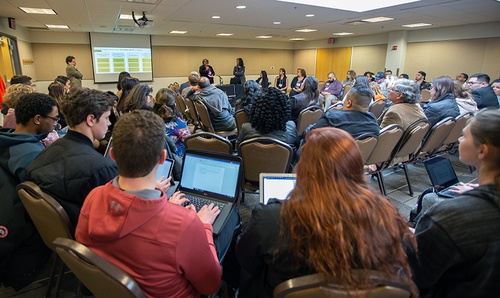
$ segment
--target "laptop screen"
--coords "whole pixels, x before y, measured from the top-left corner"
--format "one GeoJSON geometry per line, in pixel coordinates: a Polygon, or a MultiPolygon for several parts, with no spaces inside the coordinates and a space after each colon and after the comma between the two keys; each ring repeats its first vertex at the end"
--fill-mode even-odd
{"type": "Polygon", "coordinates": [[[296,178],[296,174],[292,173],[271,174],[265,173],[260,173],[260,202],[266,204],[268,203],[269,199],[273,198],[281,200],[285,200],[290,192],[292,191],[295,186],[296,178]]]}
{"type": "Polygon", "coordinates": [[[222,155],[197,152],[192,152],[186,151],[184,158],[183,165],[182,174],[180,182],[180,189],[194,192],[206,195],[216,195],[231,199],[237,197],[238,191],[238,184],[241,161],[238,157],[227,155],[227,157],[222,155]]]}
{"type": "Polygon", "coordinates": [[[440,157],[436,157],[423,161],[433,186],[438,186],[438,190],[446,188],[459,182],[450,160],[446,158],[440,157]]]}

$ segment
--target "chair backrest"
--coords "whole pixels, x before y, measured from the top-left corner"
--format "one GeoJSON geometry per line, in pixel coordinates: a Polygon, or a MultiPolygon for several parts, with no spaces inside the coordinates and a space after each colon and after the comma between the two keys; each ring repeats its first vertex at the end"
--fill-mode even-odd
{"type": "Polygon", "coordinates": [[[411,124],[406,130],[404,134],[400,141],[400,142],[396,149],[393,153],[393,158],[397,158],[408,157],[409,160],[417,151],[420,147],[424,138],[428,132],[430,128],[430,124],[427,119],[421,119],[411,124]]]}
{"type": "MultiPolygon", "coordinates": [[[[324,275],[320,273],[294,278],[281,283],[274,289],[274,298],[280,298],[325,297],[357,297],[380,298],[384,297],[399,298],[407,298],[412,296],[409,285],[400,278],[395,276],[389,276],[377,271],[369,271],[370,277],[371,285],[365,288],[361,288],[349,290],[334,283],[327,280],[324,275]]],[[[355,270],[355,272],[361,274],[363,270],[355,270]]]]}
{"type": "Polygon", "coordinates": [[[53,242],[58,237],[73,239],[74,235],[74,228],[66,212],[60,204],[52,197],[41,190],[37,185],[32,182],[26,181],[18,185],[17,188],[20,199],[31,218],[45,244],[54,251],[53,242]]]}
{"type": "Polygon", "coordinates": [[[385,100],[382,99],[380,100],[375,101],[369,105],[369,107],[368,111],[370,112],[377,118],[379,117],[384,109],[386,104],[385,100]]]}
{"type": "Polygon", "coordinates": [[[467,112],[456,117],[455,120],[455,125],[443,142],[444,145],[451,145],[456,143],[461,135],[463,130],[467,124],[468,120],[474,116],[474,114],[470,112],[467,112]]]}
{"type": "Polygon", "coordinates": [[[298,135],[301,136],[304,131],[307,127],[308,125],[316,123],[321,117],[323,114],[323,112],[321,108],[316,106],[311,106],[301,111],[298,117],[297,122],[297,127],[298,135]]]}
{"type": "Polygon", "coordinates": [[[355,139],[356,142],[360,150],[363,159],[363,163],[365,163],[368,159],[373,151],[377,143],[378,139],[377,135],[367,133],[361,135],[355,139]]]}
{"type": "Polygon", "coordinates": [[[343,92],[343,96],[344,96],[349,92],[352,87],[352,85],[346,85],[345,87],[344,85],[343,92]]]}
{"type": "Polygon", "coordinates": [[[199,123],[200,119],[198,113],[198,112],[193,101],[188,98],[185,98],[185,100],[190,118],[195,122],[195,125],[199,123]]]}
{"type": "Polygon", "coordinates": [[[237,148],[238,154],[243,160],[244,176],[245,182],[258,183],[260,173],[285,173],[289,171],[291,162],[293,155],[293,150],[288,144],[272,138],[266,137],[257,137],[241,142],[237,148]]]}
{"type": "Polygon", "coordinates": [[[198,100],[199,101],[195,101],[195,106],[198,113],[202,129],[207,132],[210,132],[215,133],[209,114],[209,112],[207,108],[204,103],[198,100]]]}
{"type": "Polygon", "coordinates": [[[236,111],[234,116],[237,126],[237,131],[240,132],[244,123],[249,123],[250,121],[248,114],[242,109],[241,109],[237,111],[236,111]]]}
{"type": "Polygon", "coordinates": [[[185,119],[191,119],[186,103],[182,95],[178,94],[176,94],[175,97],[176,106],[178,110],[182,113],[185,119]]]}
{"type": "Polygon", "coordinates": [[[421,92],[421,97],[420,102],[428,102],[431,97],[430,91],[427,89],[423,89],[421,92]]]}
{"type": "Polygon", "coordinates": [[[133,298],[146,297],[145,295],[133,278],[120,269],[98,255],[82,244],[70,239],[58,238],[53,243],[56,252],[63,261],[74,274],[97,298],[104,297],[120,297],[133,298]]]}
{"type": "Polygon", "coordinates": [[[231,142],[227,139],[220,136],[216,134],[207,132],[201,132],[189,136],[184,140],[184,144],[187,149],[195,149],[208,151],[213,152],[219,152],[229,154],[233,154],[232,146],[231,142]]]}
{"type": "Polygon", "coordinates": [[[377,143],[371,154],[365,164],[369,165],[371,164],[375,164],[379,165],[387,161],[391,158],[391,154],[393,150],[397,145],[403,135],[404,131],[402,127],[396,124],[392,124],[383,128],[380,132],[377,143]]]}
{"type": "Polygon", "coordinates": [[[447,117],[437,123],[432,127],[422,143],[422,145],[419,152],[426,155],[431,155],[439,149],[443,143],[445,139],[449,134],[455,125],[455,119],[451,117],[447,117]]]}

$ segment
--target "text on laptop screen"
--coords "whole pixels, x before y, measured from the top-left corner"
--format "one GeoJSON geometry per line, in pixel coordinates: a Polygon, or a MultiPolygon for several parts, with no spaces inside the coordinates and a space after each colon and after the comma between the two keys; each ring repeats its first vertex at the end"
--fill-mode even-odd
{"type": "Polygon", "coordinates": [[[262,190],[263,188],[263,203],[266,205],[269,199],[273,198],[281,200],[285,200],[290,192],[295,188],[296,177],[280,177],[278,176],[274,177],[270,176],[268,177],[264,177],[263,182],[262,180],[263,185],[262,190]]]}
{"type": "Polygon", "coordinates": [[[212,157],[208,157],[192,155],[185,155],[182,176],[180,181],[181,187],[193,190],[218,194],[229,197],[233,197],[238,186],[239,169],[240,163],[222,160],[212,157]]]}

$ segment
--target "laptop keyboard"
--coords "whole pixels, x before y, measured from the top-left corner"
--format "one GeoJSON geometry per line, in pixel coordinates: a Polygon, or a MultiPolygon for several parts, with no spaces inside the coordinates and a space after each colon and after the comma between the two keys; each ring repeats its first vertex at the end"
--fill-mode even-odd
{"type": "Polygon", "coordinates": [[[444,190],[439,192],[438,195],[445,196],[453,197],[457,196],[457,194],[450,191],[449,187],[448,189],[444,190]]]}
{"type": "Polygon", "coordinates": [[[189,199],[190,203],[191,204],[195,206],[197,212],[198,211],[205,205],[208,205],[213,202],[214,206],[218,206],[220,210],[222,210],[226,204],[226,203],[219,202],[211,200],[209,200],[198,197],[187,195],[186,194],[185,198],[189,199]]]}

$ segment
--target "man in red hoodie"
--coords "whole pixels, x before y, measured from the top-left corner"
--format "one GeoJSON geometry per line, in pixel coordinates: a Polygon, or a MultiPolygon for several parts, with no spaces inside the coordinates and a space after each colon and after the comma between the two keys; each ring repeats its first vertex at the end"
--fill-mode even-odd
{"type": "Polygon", "coordinates": [[[119,176],[105,185],[95,188],[87,197],[82,207],[76,231],[76,239],[133,277],[148,297],[197,297],[214,293],[220,285],[222,272],[217,256],[212,234],[212,225],[220,210],[212,204],[205,206],[196,214],[193,204],[183,208],[182,204],[188,201],[183,194],[176,192],[168,201],[164,192],[155,188],[155,178],[158,165],[164,162],[166,155],[164,148],[165,125],[162,119],[150,111],[137,110],[122,116],[115,126],[113,133],[113,147],[109,155],[117,162],[119,176]]]}

